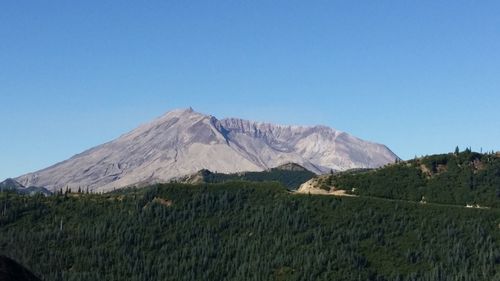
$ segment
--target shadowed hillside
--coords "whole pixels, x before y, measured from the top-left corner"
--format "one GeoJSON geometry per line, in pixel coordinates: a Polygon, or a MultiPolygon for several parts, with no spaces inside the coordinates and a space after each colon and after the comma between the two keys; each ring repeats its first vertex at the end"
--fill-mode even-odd
{"type": "Polygon", "coordinates": [[[228,174],[213,172],[205,169],[189,176],[178,179],[177,182],[192,184],[211,183],[221,183],[233,181],[271,182],[273,181],[281,183],[285,187],[290,190],[295,190],[303,183],[309,180],[315,176],[314,173],[297,164],[292,163],[288,163],[275,168],[260,172],[247,172],[228,174]]]}

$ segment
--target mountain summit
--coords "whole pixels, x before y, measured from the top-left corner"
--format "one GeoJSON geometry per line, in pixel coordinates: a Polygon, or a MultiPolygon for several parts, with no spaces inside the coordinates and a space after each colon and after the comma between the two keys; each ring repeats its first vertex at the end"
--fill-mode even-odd
{"type": "Polygon", "coordinates": [[[204,169],[225,173],[232,173],[246,171],[261,171],[288,163],[296,163],[318,174],[334,170],[343,170],[355,168],[372,168],[381,166],[395,161],[398,157],[384,145],[364,141],[341,131],[322,126],[309,127],[299,126],[286,126],[255,122],[234,118],[219,120],[213,116],[201,114],[190,108],[170,112],[112,141],[95,147],[48,168],[16,178],[18,182],[25,186],[43,186],[53,191],[67,187],[75,189],[105,191],[132,185],[163,182],[204,169]]]}

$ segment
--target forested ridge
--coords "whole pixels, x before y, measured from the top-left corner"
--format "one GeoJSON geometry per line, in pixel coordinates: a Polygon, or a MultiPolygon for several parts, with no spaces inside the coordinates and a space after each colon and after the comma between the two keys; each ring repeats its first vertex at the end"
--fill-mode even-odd
{"type": "Polygon", "coordinates": [[[273,168],[265,171],[236,173],[230,174],[220,173],[203,170],[199,171],[198,174],[203,183],[220,183],[240,181],[261,182],[276,182],[280,183],[288,189],[293,190],[298,189],[301,184],[309,180],[315,176],[314,173],[305,169],[297,170],[285,170],[277,168],[273,168]]]}
{"type": "Polygon", "coordinates": [[[223,184],[205,184],[194,186],[177,184],[159,185],[141,189],[129,189],[101,195],[87,194],[61,194],[49,197],[27,197],[9,193],[0,193],[0,253],[13,258],[25,265],[44,280],[291,280],[438,280],[483,281],[500,280],[500,211],[494,208],[485,210],[391,201],[373,198],[344,198],[291,194],[279,183],[228,182],[223,184]]]}
{"type": "Polygon", "coordinates": [[[450,204],[454,205],[482,207],[491,207],[500,208],[500,157],[498,153],[483,153],[472,152],[469,148],[460,153],[457,149],[454,153],[435,155],[418,158],[409,161],[396,163],[374,170],[355,173],[344,173],[329,176],[322,183],[324,187],[333,186],[338,189],[346,189],[357,195],[406,200],[420,202],[450,204]]]}

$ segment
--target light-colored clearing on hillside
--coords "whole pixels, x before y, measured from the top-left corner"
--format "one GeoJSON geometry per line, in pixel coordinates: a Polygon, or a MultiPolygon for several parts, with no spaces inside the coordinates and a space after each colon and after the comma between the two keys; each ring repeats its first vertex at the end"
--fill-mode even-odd
{"type": "Polygon", "coordinates": [[[357,195],[347,193],[347,191],[345,190],[337,189],[334,187],[329,187],[328,190],[323,188],[320,188],[321,184],[319,182],[322,180],[319,178],[314,178],[301,185],[297,191],[294,193],[301,194],[326,195],[344,197],[357,197],[357,195]]]}

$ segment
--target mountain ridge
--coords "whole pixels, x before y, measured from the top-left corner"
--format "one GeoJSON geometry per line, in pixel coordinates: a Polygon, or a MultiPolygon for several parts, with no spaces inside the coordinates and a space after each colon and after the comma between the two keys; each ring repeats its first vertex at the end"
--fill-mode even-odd
{"type": "Polygon", "coordinates": [[[243,172],[228,174],[213,172],[207,169],[203,169],[192,174],[173,179],[171,183],[179,183],[195,185],[198,184],[213,184],[238,181],[257,182],[278,182],[283,186],[289,190],[295,190],[303,183],[309,180],[315,176],[314,173],[295,163],[287,163],[277,167],[257,172],[243,172]]]}
{"type": "Polygon", "coordinates": [[[225,173],[231,173],[249,171],[261,171],[287,163],[296,163],[318,174],[334,170],[343,170],[353,168],[378,167],[395,161],[398,157],[384,145],[365,141],[340,131],[324,126],[304,126],[274,125],[270,123],[257,122],[236,118],[226,118],[220,120],[213,116],[196,112],[191,108],[173,110],[111,141],[94,147],[47,168],[15,178],[23,186],[43,186],[53,191],[65,188],[81,188],[99,191],[107,191],[140,183],[149,183],[166,182],[173,178],[190,174],[203,169],[225,173]]]}
{"type": "Polygon", "coordinates": [[[456,205],[460,206],[494,208],[500,208],[500,155],[493,153],[478,153],[467,149],[462,152],[429,155],[388,165],[377,169],[359,169],[317,176],[305,183],[298,189],[298,193],[309,193],[330,194],[334,191],[344,191],[348,194],[414,202],[456,205]]]}
{"type": "Polygon", "coordinates": [[[11,178],[8,178],[1,182],[0,183],[0,192],[4,192],[6,191],[11,192],[15,192],[19,194],[27,195],[31,195],[40,194],[47,196],[52,194],[51,192],[43,187],[29,186],[27,187],[21,184],[17,181],[16,180],[11,178]]]}

